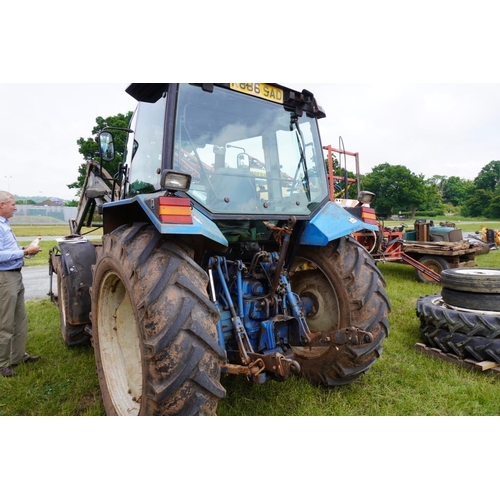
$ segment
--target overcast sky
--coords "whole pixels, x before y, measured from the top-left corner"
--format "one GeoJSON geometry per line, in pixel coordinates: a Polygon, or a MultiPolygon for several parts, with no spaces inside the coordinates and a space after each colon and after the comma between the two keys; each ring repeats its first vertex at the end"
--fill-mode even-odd
{"type": "Polygon", "coordinates": [[[492,160],[500,160],[500,84],[311,84],[312,88],[328,117],[320,122],[323,145],[330,144],[338,149],[340,136],[346,150],[359,153],[361,173],[367,173],[375,166],[386,162],[393,165],[404,165],[416,174],[423,174],[427,179],[433,175],[456,176],[473,180],[482,168],[492,160]]]}
{"type": "Polygon", "coordinates": [[[133,110],[136,102],[125,92],[126,84],[28,84],[0,84],[0,103],[2,111],[2,117],[0,121],[0,189],[8,190],[20,196],[49,196],[67,199],[75,199],[76,190],[68,190],[67,185],[75,181],[78,174],[78,168],[84,161],[83,156],[78,153],[77,139],[90,137],[98,116],[106,117],[133,110]]]}
{"type": "MultiPolygon", "coordinates": [[[[359,153],[361,173],[368,173],[373,167],[382,163],[405,166],[415,173],[429,178],[436,174],[473,179],[485,165],[494,160],[500,160],[500,84],[379,84],[287,83],[299,90],[306,88],[314,93],[328,116],[319,122],[323,144],[339,148],[340,136],[347,151],[359,153]]],[[[76,192],[66,186],[76,180],[78,168],[83,161],[76,142],[80,137],[89,138],[97,116],[105,117],[134,110],[136,102],[124,91],[129,83],[99,84],[86,84],[65,83],[61,84],[37,83],[13,84],[0,84],[0,101],[2,112],[0,123],[0,188],[21,196],[50,196],[74,200],[76,192]]],[[[347,158],[347,167],[354,171],[354,161],[347,158]]]]}

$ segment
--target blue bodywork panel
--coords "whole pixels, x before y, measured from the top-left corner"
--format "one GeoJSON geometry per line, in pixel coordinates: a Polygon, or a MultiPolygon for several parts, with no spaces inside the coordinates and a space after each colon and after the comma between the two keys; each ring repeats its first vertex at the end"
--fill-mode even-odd
{"type": "Polygon", "coordinates": [[[378,231],[378,227],[371,224],[367,224],[350,214],[340,206],[334,202],[328,202],[313,218],[306,226],[301,238],[300,243],[305,245],[322,246],[326,245],[331,241],[358,231],[363,230],[378,231]]]}
{"type": "Polygon", "coordinates": [[[192,209],[192,216],[193,224],[171,224],[161,223],[157,215],[152,211],[151,203],[156,197],[153,198],[149,195],[138,195],[132,198],[107,203],[103,206],[108,207],[138,203],[144,211],[149,217],[152,223],[161,234],[197,235],[201,235],[226,247],[228,246],[228,241],[216,225],[209,219],[201,213],[194,207],[192,209]]]}
{"type": "MultiPolygon", "coordinates": [[[[334,202],[329,202],[307,223],[301,238],[300,243],[304,245],[325,246],[331,241],[358,231],[364,230],[377,231],[377,226],[365,223],[352,215],[334,202]]],[[[192,209],[192,216],[193,224],[169,224],[161,223],[151,207],[151,201],[155,199],[148,195],[138,195],[132,198],[106,203],[104,207],[110,207],[138,203],[150,219],[152,223],[161,234],[200,235],[226,247],[228,246],[228,241],[215,223],[205,216],[194,207],[192,209]]]]}

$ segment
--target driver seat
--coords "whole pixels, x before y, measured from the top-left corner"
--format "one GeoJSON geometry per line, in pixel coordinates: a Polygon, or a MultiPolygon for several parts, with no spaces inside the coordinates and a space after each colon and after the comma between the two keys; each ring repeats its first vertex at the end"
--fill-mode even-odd
{"type": "Polygon", "coordinates": [[[253,212],[257,209],[259,200],[256,187],[255,176],[249,171],[243,171],[239,169],[219,168],[214,171],[211,175],[211,183],[214,190],[210,189],[207,202],[209,208],[218,211],[222,211],[226,213],[244,213],[253,212]]]}

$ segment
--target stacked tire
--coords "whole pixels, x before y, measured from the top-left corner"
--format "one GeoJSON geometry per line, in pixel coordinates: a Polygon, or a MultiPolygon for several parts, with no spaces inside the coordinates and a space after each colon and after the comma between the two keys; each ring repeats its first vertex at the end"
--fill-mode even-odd
{"type": "Polygon", "coordinates": [[[500,364],[500,270],[487,268],[457,268],[444,270],[441,274],[442,294],[428,295],[417,299],[416,312],[421,324],[420,328],[422,339],[426,345],[463,358],[469,358],[479,361],[494,361],[500,364]]]}

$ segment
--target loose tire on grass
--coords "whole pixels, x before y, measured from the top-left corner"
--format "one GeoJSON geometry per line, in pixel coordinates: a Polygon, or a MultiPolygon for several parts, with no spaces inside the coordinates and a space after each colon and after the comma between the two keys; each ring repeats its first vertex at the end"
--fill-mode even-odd
{"type": "Polygon", "coordinates": [[[103,237],[103,247],[98,256],[94,271],[94,281],[92,289],[92,329],[97,369],[105,410],[108,415],[215,415],[218,400],[226,395],[220,383],[221,363],[225,355],[218,345],[216,327],[219,316],[217,309],[207,297],[208,276],[190,257],[187,251],[156,231],[151,225],[137,223],[123,226],[103,237]]]}
{"type": "Polygon", "coordinates": [[[300,296],[310,298],[316,311],[306,319],[311,332],[321,332],[333,331],[350,326],[354,326],[373,334],[373,342],[359,345],[348,344],[309,348],[294,347],[295,358],[301,366],[301,374],[311,382],[328,386],[344,385],[353,382],[369,369],[382,353],[383,342],[389,332],[388,317],[390,310],[390,303],[384,289],[385,282],[372,257],[359,243],[348,237],[329,243],[326,247],[303,246],[298,249],[296,258],[290,269],[290,279],[292,290],[300,296]]]}
{"type": "MultiPolygon", "coordinates": [[[[445,270],[449,269],[450,265],[448,261],[442,257],[431,255],[427,255],[419,258],[418,261],[423,265],[438,274],[440,274],[445,270]]],[[[435,283],[437,282],[423,273],[416,269],[415,268],[415,273],[417,281],[425,283],[435,283]]]]}
{"type": "Polygon", "coordinates": [[[476,336],[471,336],[461,333],[451,332],[447,330],[438,329],[433,325],[428,325],[421,328],[421,334],[424,341],[427,345],[437,348],[444,352],[454,354],[462,358],[470,358],[479,361],[494,361],[500,364],[500,340],[476,336]]]}
{"type": "Polygon", "coordinates": [[[495,294],[500,294],[500,269],[484,268],[456,268],[443,271],[441,278],[441,283],[443,287],[452,290],[464,292],[495,294]]]}
{"type": "Polygon", "coordinates": [[[485,312],[487,311],[467,310],[451,307],[445,303],[441,294],[434,294],[421,297],[417,300],[416,309],[416,315],[420,320],[422,328],[429,325],[439,330],[447,330],[453,333],[462,333],[468,336],[481,336],[490,339],[500,339],[500,314],[485,312]]]}

